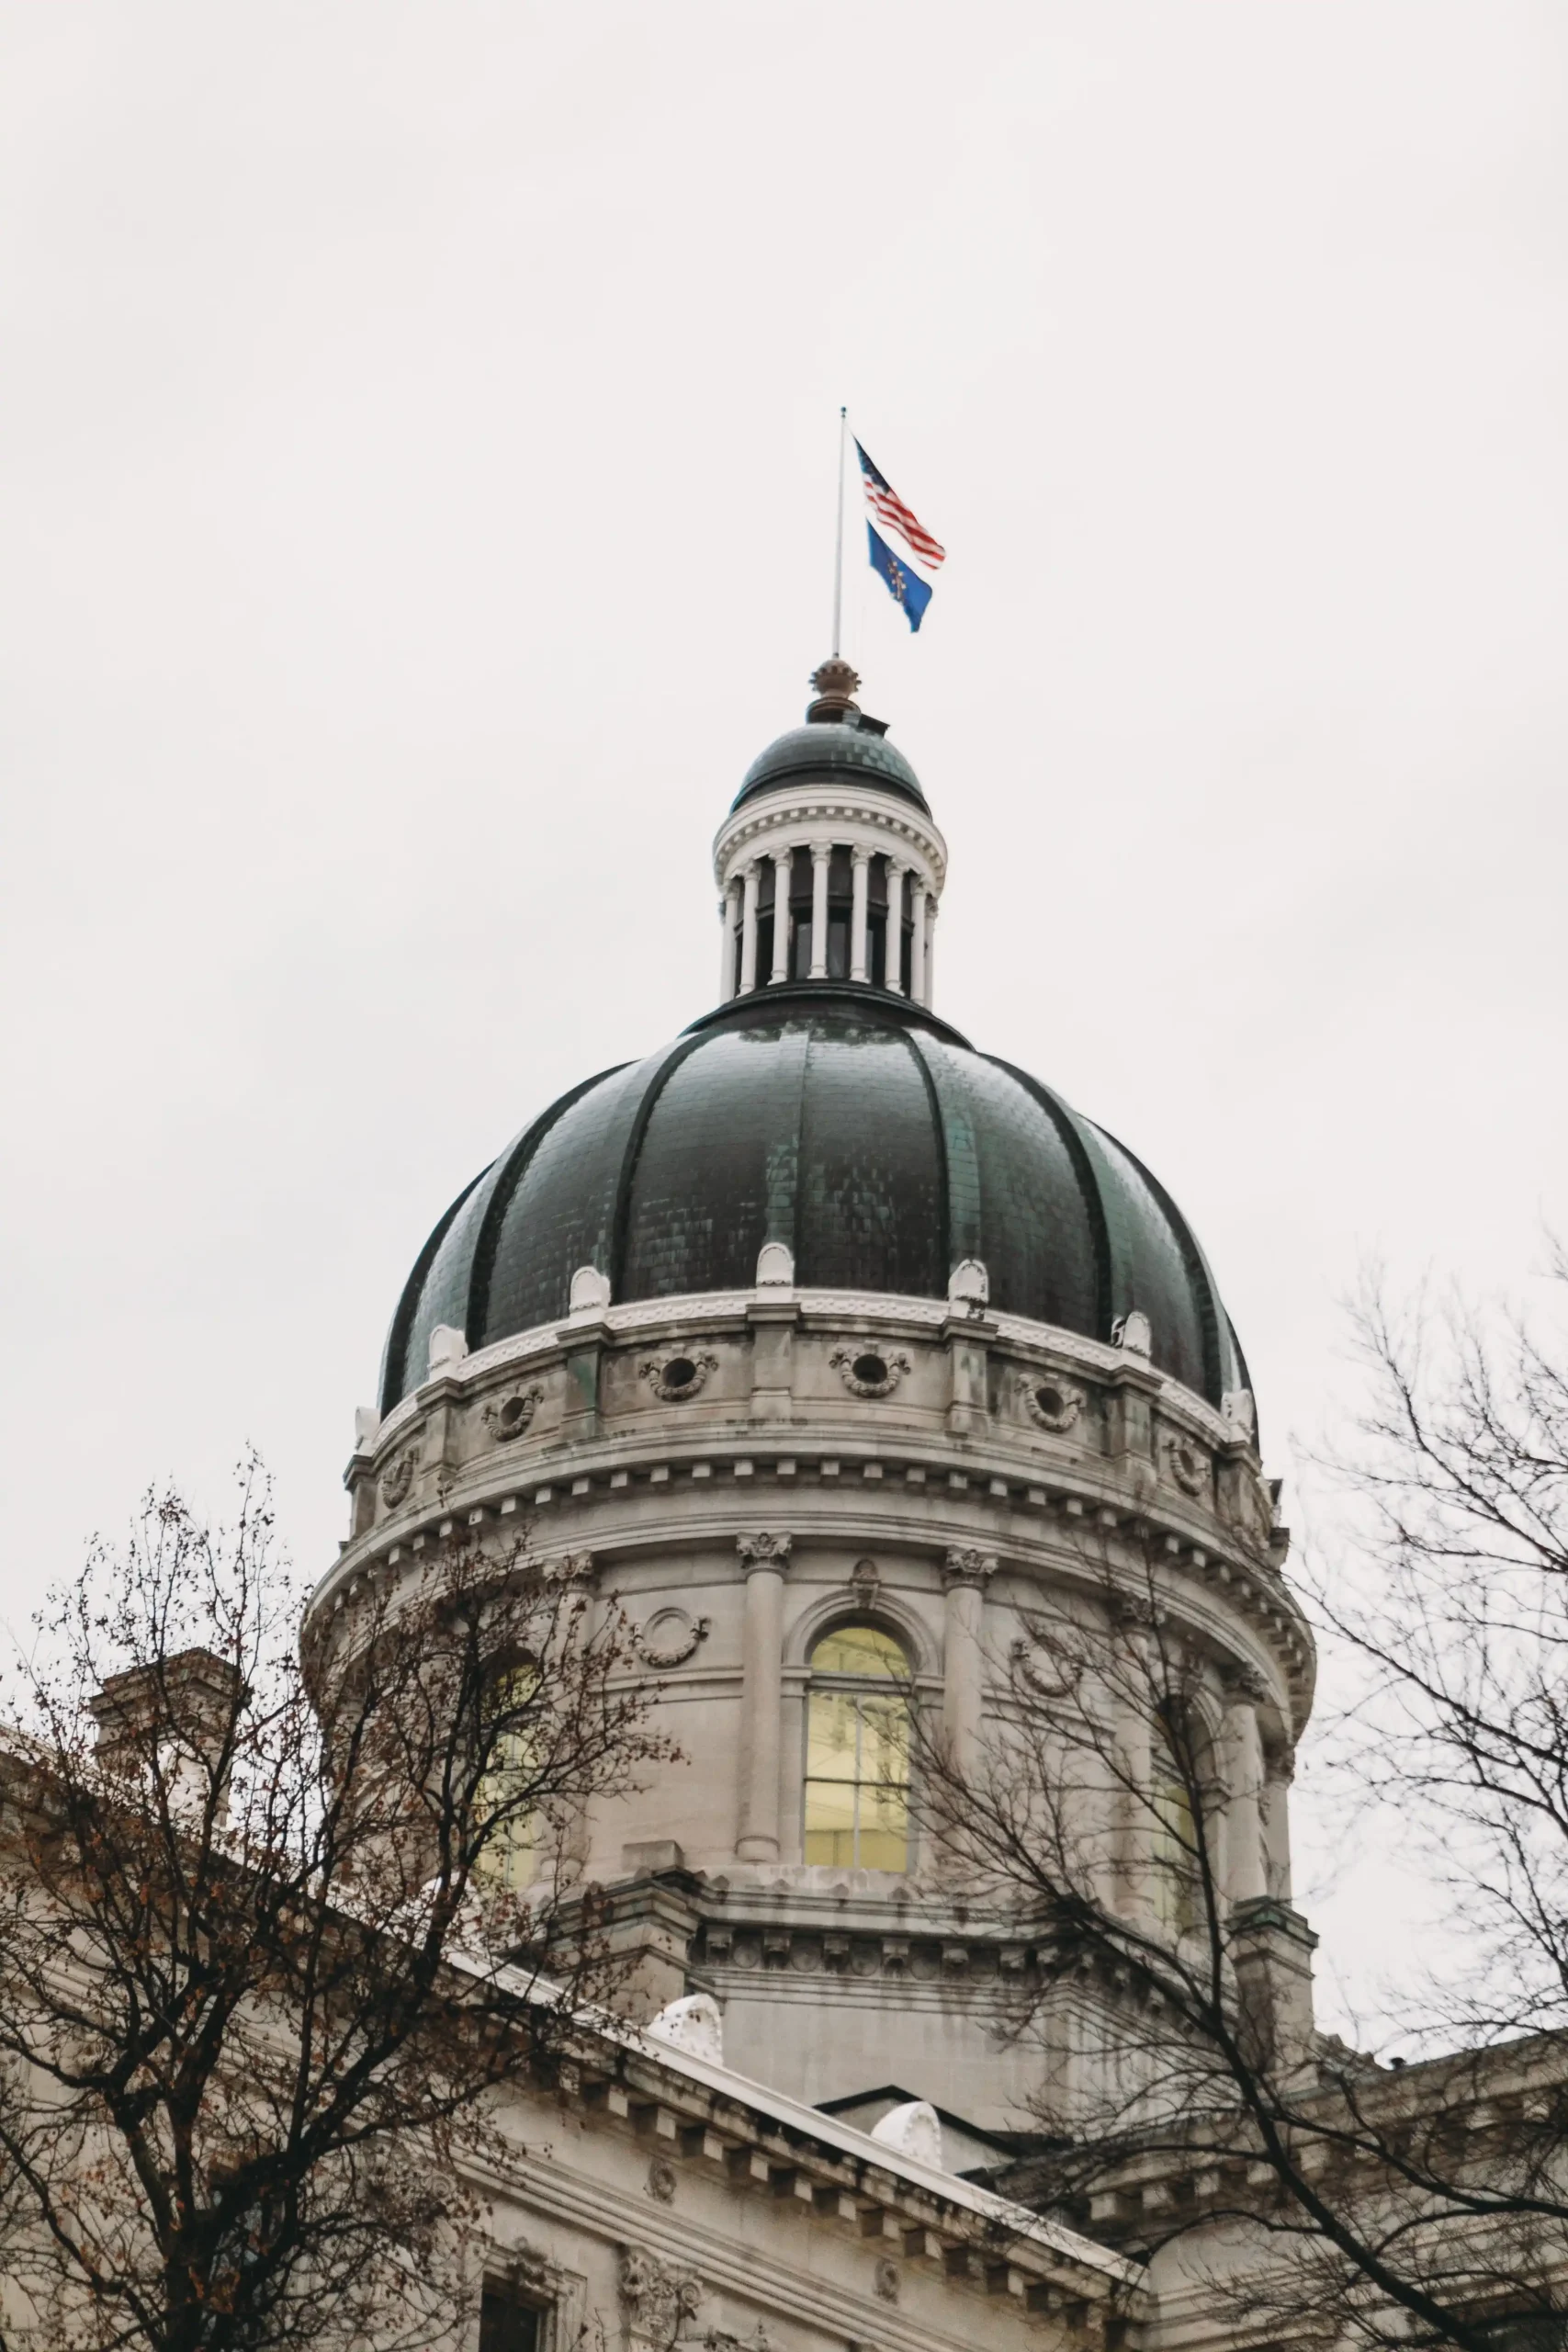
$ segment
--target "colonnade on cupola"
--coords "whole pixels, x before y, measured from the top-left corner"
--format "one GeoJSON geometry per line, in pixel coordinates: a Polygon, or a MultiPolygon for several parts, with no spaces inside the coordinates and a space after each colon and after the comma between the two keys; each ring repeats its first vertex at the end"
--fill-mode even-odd
{"type": "MultiPolygon", "coordinates": [[[[945,874],[945,847],[927,812],[865,776],[834,776],[826,761],[819,775],[803,767],[799,782],[773,792],[761,805],[737,806],[715,843],[721,930],[720,1002],[784,984],[816,981],[877,988],[927,1008],[932,1003],[936,917],[945,874]]],[[[852,701],[859,681],[847,663],[833,661],[819,667],[807,727],[852,728],[860,735],[878,740],[886,730],[852,701]]],[[[835,739],[826,731],[820,738],[825,753],[835,739]]]]}

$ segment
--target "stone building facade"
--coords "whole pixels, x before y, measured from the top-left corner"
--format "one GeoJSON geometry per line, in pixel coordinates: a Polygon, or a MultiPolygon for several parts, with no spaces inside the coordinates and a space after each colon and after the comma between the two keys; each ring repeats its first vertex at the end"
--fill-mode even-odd
{"type": "MultiPolygon", "coordinates": [[[[377,1406],[358,1415],[348,1541],[311,1600],[312,1625],[460,1528],[501,1547],[515,1531],[623,1611],[683,1763],[581,1823],[577,1867],[608,1894],[651,2024],[634,2086],[583,2081],[567,2132],[502,2209],[488,2342],[566,2348],[611,2312],[627,2346],[680,2339],[797,2348],[1098,2341],[1116,2295],[1126,2324],[1158,2322],[1122,2255],[1006,2210],[966,2178],[997,2164],[1032,2090],[1006,2018],[1039,1961],[1013,1914],[975,1900],[929,1849],[899,1779],[900,1708],[932,1711],[960,1760],[982,1752],[1009,1668],[1049,1679],[1051,1614],[1093,1611],[1120,1577],[1146,1587],[1152,1544],[1162,1608],[1202,1661],[1225,1900],[1248,1925],[1286,2031],[1311,2047],[1310,1931],[1291,1905],[1291,1760],[1313,1696],[1314,1646],[1291,1590],[1245,1363],[1201,1247],[1165,1190],[1131,1153],[1030,1076],[976,1052],[934,1010],[935,936],[948,859],[918,777],[830,662],[806,718],[755,761],[716,838],[721,1001],[660,1053],[589,1080],[530,1123],[444,1216],[417,1260],[391,1323],[377,1406]]],[[[1158,1920],[1157,1867],[1107,1816],[1105,1902],[1158,1920]]],[[[1089,1980],[1060,1993],[1059,2044],[1093,2065],[1115,1993],[1089,1980]]]]}

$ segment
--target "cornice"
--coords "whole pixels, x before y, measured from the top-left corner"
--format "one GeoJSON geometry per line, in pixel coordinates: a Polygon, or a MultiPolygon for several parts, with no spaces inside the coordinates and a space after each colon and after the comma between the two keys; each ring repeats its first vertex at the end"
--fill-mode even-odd
{"type": "Polygon", "coordinates": [[[749,804],[727,820],[714,839],[714,880],[722,890],[731,876],[737,851],[747,847],[764,854],[766,839],[785,831],[797,834],[803,827],[863,826],[879,837],[891,834],[919,855],[929,868],[928,880],[939,894],[945,882],[947,851],[944,839],[930,819],[923,819],[898,797],[856,788],[818,786],[789,794],[774,794],[761,805],[749,804]]]}

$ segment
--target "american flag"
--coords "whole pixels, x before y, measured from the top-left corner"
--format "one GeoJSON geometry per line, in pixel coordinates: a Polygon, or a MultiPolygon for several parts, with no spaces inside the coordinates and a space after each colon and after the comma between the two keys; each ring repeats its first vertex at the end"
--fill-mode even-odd
{"type": "Polygon", "coordinates": [[[899,535],[919,560],[934,571],[944,561],[945,549],[920,523],[910,508],[901,500],[856,438],[855,442],[868,505],[878,519],[899,535]]]}

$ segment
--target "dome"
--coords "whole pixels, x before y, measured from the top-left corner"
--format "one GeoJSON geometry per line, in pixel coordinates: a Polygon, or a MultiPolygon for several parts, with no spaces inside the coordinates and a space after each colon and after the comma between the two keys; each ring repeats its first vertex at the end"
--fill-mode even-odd
{"type": "Polygon", "coordinates": [[[869,786],[906,800],[929,816],[930,809],[915,771],[877,724],[851,707],[845,718],[804,723],[781,735],[752,762],[732,805],[732,811],[766,792],[809,778],[869,786]]]}
{"type": "Polygon", "coordinates": [[[1125,1148],[1023,1071],[980,1053],[930,1011],[889,991],[818,982],[770,987],[728,1001],[657,1054],[588,1080],[532,1122],[453,1204],[419,1255],[389,1330],[381,1384],[383,1414],[425,1378],[430,1333],[440,1324],[462,1329],[473,1351],[567,1315],[572,1272],[591,1263],[607,1275],[615,1303],[751,1289],[765,1242],[790,1249],[799,1287],[944,1299],[953,1266],[975,1258],[987,1268],[990,1308],[1106,1341],[1118,1317],[1139,1308],[1150,1318],[1155,1365],[1213,1403],[1248,1383],[1236,1343],[1195,1238],[1160,1186],[1125,1148]]]}

